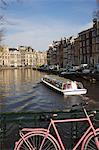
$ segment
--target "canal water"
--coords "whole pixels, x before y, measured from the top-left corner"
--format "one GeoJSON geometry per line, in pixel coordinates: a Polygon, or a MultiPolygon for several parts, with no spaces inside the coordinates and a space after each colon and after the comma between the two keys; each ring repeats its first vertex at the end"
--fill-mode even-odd
{"type": "Polygon", "coordinates": [[[0,70],[0,111],[1,113],[10,112],[20,112],[39,111],[52,111],[65,110],[69,108],[73,105],[81,102],[84,100],[90,103],[88,106],[90,109],[95,108],[93,109],[98,109],[99,107],[99,82],[93,83],[88,82],[90,81],[81,80],[82,83],[83,81],[84,87],[88,89],[88,93],[86,95],[82,96],[73,96],[65,97],[62,95],[61,95],[50,89],[41,83],[41,77],[46,73],[39,72],[32,69],[12,69],[10,70],[0,70]]]}

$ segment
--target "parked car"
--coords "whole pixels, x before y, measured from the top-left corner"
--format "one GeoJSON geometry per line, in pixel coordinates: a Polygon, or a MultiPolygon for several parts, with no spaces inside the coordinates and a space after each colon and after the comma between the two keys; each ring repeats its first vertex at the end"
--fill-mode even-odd
{"type": "Polygon", "coordinates": [[[92,71],[89,69],[84,69],[83,68],[82,73],[90,73],[92,71]]]}
{"type": "Polygon", "coordinates": [[[63,75],[67,73],[68,71],[68,69],[63,69],[60,73],[60,75],[63,75]]]}
{"type": "Polygon", "coordinates": [[[93,73],[91,72],[95,69],[94,68],[93,66],[86,66],[82,69],[82,73],[93,73]]]}
{"type": "Polygon", "coordinates": [[[99,64],[96,64],[95,67],[96,72],[99,72],[99,64]]]}
{"type": "Polygon", "coordinates": [[[76,72],[78,70],[77,66],[70,66],[72,67],[68,68],[68,71],[71,72],[76,72]]]}

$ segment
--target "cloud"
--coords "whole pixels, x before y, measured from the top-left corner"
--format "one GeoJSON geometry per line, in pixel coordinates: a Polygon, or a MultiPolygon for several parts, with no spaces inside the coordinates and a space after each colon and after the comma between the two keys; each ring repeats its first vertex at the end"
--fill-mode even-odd
{"type": "Polygon", "coordinates": [[[90,22],[85,25],[81,27],[81,31],[86,30],[92,27],[93,26],[93,22],[90,22]]]}
{"type": "Polygon", "coordinates": [[[62,36],[63,38],[68,37],[72,35],[76,35],[83,30],[90,27],[91,25],[91,23],[87,23],[89,24],[83,26],[79,24],[80,25],[74,24],[74,25],[64,22],[63,22],[59,20],[52,20],[48,18],[46,18],[46,22],[43,20],[39,20],[41,21],[34,22],[31,20],[26,19],[22,18],[11,18],[9,19],[12,24],[13,25],[8,24],[4,27],[7,29],[7,33],[5,39],[5,43],[11,47],[16,47],[20,45],[22,45],[33,46],[31,47],[37,50],[46,50],[48,49],[48,45],[54,40],[60,40],[62,36]]]}

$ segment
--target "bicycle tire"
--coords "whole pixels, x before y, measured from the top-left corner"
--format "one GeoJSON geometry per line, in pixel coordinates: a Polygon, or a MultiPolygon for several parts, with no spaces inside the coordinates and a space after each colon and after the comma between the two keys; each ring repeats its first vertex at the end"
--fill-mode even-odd
{"type": "Polygon", "coordinates": [[[92,131],[90,135],[89,133],[89,135],[85,141],[84,142],[82,148],[82,150],[99,150],[99,147],[98,149],[95,142],[95,138],[96,136],[98,139],[99,140],[99,131],[95,132],[98,134],[95,136],[94,135],[92,131]]]}
{"type": "Polygon", "coordinates": [[[44,138],[46,135],[45,131],[44,133],[43,133],[39,131],[39,132],[36,133],[32,132],[29,134],[25,136],[24,137],[24,141],[22,137],[17,143],[14,150],[61,150],[61,149],[57,141],[52,135],[48,134],[46,139],[45,140],[45,141],[41,149],[40,148],[41,143],[44,138]],[[29,144],[30,147],[28,147],[28,142],[29,144]]]}

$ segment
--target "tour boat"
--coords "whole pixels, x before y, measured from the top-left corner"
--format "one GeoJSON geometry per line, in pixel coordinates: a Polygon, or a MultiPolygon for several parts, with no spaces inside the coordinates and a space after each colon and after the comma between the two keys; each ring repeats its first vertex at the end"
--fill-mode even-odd
{"type": "Polygon", "coordinates": [[[84,88],[82,83],[80,82],[73,81],[68,79],[62,78],[58,76],[50,75],[45,75],[45,76],[41,78],[41,81],[44,83],[48,86],[54,89],[59,92],[60,92],[65,95],[67,96],[70,95],[79,95],[86,94],[87,90],[87,89],[84,88]]]}

